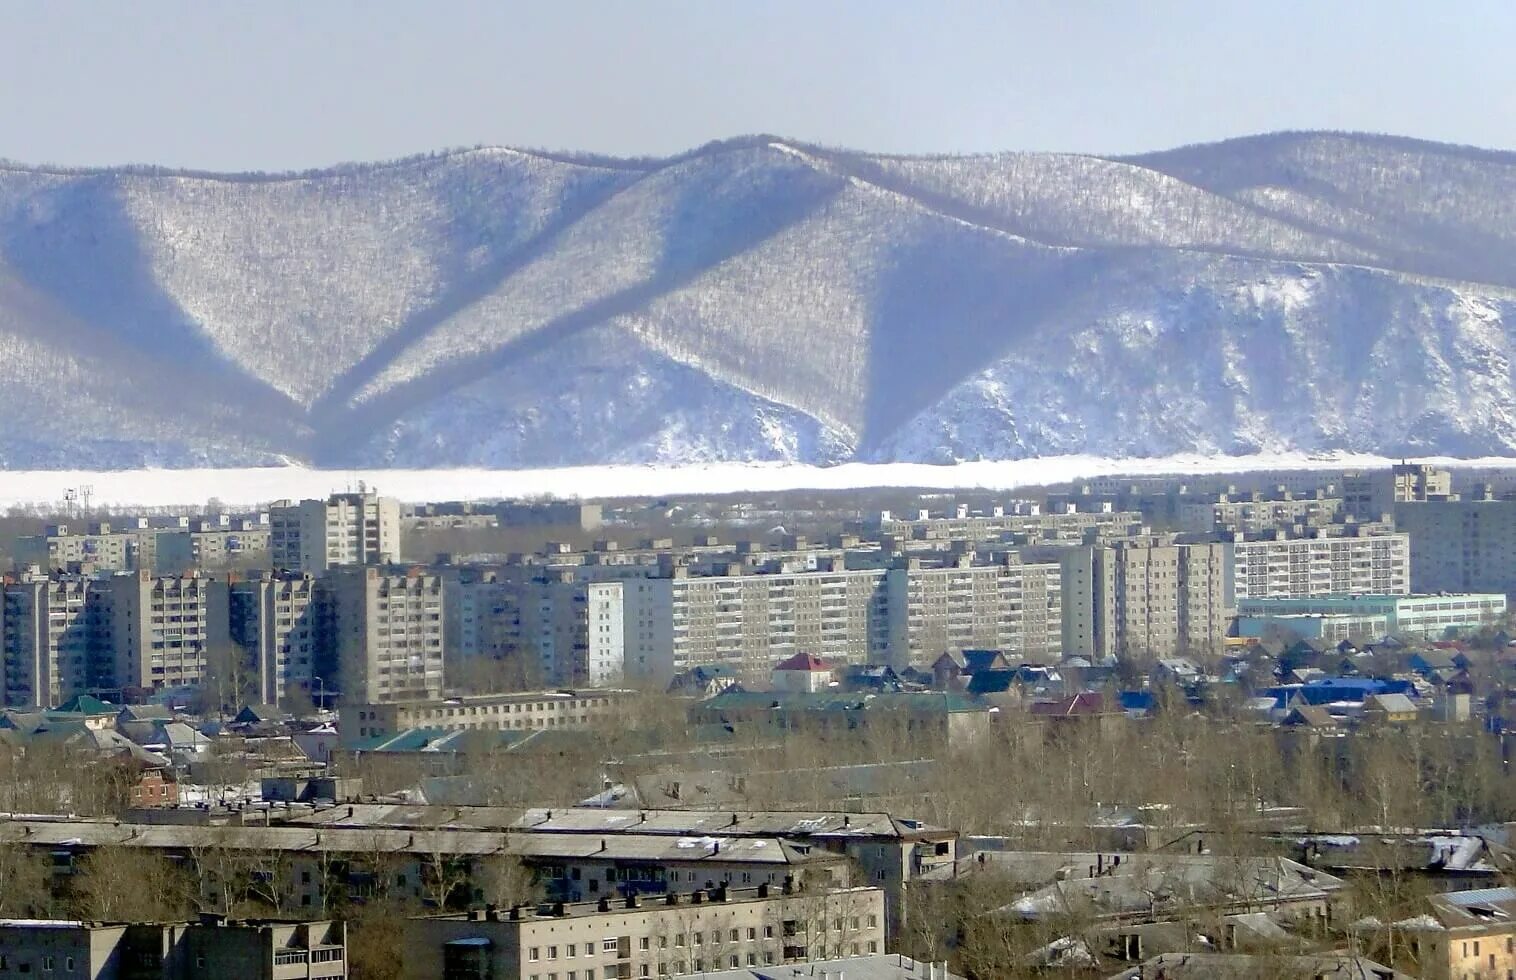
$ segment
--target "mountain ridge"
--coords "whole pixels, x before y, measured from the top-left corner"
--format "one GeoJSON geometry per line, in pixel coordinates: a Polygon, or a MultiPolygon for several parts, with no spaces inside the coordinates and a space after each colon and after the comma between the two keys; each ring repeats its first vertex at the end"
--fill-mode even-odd
{"type": "Polygon", "coordinates": [[[0,385],[18,409],[0,425],[0,464],[19,469],[89,454],[112,466],[228,464],[291,459],[326,465],[541,465],[743,459],[925,461],[1074,452],[1121,455],[1268,450],[1478,453],[1516,449],[1516,382],[1510,373],[1516,310],[1516,154],[1370,134],[1285,131],[1128,156],[1031,153],[877,155],[761,134],[716,141],[670,157],[629,159],[486,146],[285,174],[212,175],[161,168],[45,169],[0,164],[0,287],[0,385]]]}

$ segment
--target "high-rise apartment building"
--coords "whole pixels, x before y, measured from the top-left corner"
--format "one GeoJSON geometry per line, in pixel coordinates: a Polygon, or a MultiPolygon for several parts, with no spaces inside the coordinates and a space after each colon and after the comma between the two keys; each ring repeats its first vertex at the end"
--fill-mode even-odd
{"type": "Polygon", "coordinates": [[[1062,611],[1061,570],[1056,563],[1023,563],[1013,552],[992,563],[976,563],[969,554],[935,567],[913,558],[886,572],[890,661],[897,667],[928,665],[943,652],[970,649],[1001,649],[1043,662],[1062,659],[1061,619],[1062,611]]]}
{"type": "Polygon", "coordinates": [[[1105,545],[1072,547],[1063,555],[1064,654],[1100,658],[1112,656],[1123,658],[1166,657],[1193,652],[1209,652],[1221,646],[1229,622],[1231,601],[1231,568],[1228,547],[1223,543],[1178,544],[1166,538],[1141,538],[1113,542],[1105,545]]]}
{"type": "Polygon", "coordinates": [[[1452,592],[1516,592],[1516,500],[1471,500],[1413,501],[1394,503],[1393,512],[1396,530],[1407,533],[1410,540],[1410,587],[1415,593],[1452,592]]]}
{"type": "Polygon", "coordinates": [[[109,653],[100,650],[102,667],[108,666],[110,680],[100,677],[102,689],[118,691],[130,699],[153,691],[198,685],[206,673],[210,652],[230,652],[227,583],[204,576],[154,576],[146,572],[121,573],[93,581],[90,587],[101,592],[100,622],[109,653]]]}
{"type": "Polygon", "coordinates": [[[1342,482],[1345,513],[1361,521],[1377,521],[1391,512],[1395,504],[1416,501],[1443,501],[1454,499],[1451,472],[1428,464],[1401,462],[1386,470],[1345,473],[1342,482]]]}
{"type": "Polygon", "coordinates": [[[566,570],[545,572],[527,581],[514,582],[505,587],[500,642],[504,648],[515,650],[530,666],[529,676],[545,685],[572,686],[605,686],[620,683],[626,671],[623,583],[619,581],[587,581],[566,570]]]}
{"type": "Polygon", "coordinates": [[[322,612],[317,581],[311,576],[288,572],[260,573],[229,583],[229,622],[231,638],[246,654],[257,677],[257,697],[262,703],[283,705],[296,693],[319,697],[328,683],[335,689],[337,678],[326,678],[319,672],[324,669],[319,659],[323,651],[322,612]]]}
{"type": "Polygon", "coordinates": [[[1408,534],[1391,532],[1384,526],[1346,524],[1304,529],[1297,537],[1281,532],[1230,536],[1229,543],[1233,553],[1234,598],[1239,599],[1282,598],[1308,598],[1355,595],[1404,595],[1411,590],[1411,540],[1408,534]]]}
{"type": "Polygon", "coordinates": [[[442,695],[444,680],[444,578],[430,573],[387,574],[374,567],[332,569],[321,581],[324,602],[329,602],[329,640],[332,660],[338,671],[343,698],[350,703],[436,698],[442,695]]]}
{"type": "Polygon", "coordinates": [[[481,657],[503,654],[502,635],[507,626],[506,619],[507,586],[495,570],[473,566],[443,565],[435,570],[447,579],[445,616],[446,644],[449,657],[461,662],[481,657]]]}
{"type": "Polygon", "coordinates": [[[926,664],[946,650],[993,646],[1040,659],[1058,659],[1062,648],[1060,570],[1056,564],[1023,563],[1014,553],[986,562],[965,554],[945,560],[901,559],[892,567],[848,568],[842,556],[778,562],[757,568],[734,562],[716,566],[715,574],[697,575],[684,565],[585,565],[574,568],[577,576],[621,581],[627,676],[665,679],[695,666],[719,665],[732,669],[748,683],[767,684],[774,664],[800,653],[812,654],[831,664],[926,664]]]}
{"type": "Polygon", "coordinates": [[[3,704],[16,707],[29,706],[55,707],[76,695],[94,690],[91,673],[98,626],[96,609],[91,603],[89,578],[79,575],[30,574],[4,586],[1,633],[3,637],[3,704]]]}
{"type": "Polygon", "coordinates": [[[392,563],[400,559],[400,509],[398,501],[365,491],[333,494],[326,500],[305,500],[297,503],[285,502],[271,507],[269,512],[271,561],[274,567],[296,572],[319,573],[333,567],[392,563]]]}

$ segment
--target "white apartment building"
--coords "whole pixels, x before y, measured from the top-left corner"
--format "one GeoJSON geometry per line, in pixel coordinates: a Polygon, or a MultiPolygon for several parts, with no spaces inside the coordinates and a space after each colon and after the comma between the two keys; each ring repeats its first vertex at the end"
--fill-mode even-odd
{"type": "Polygon", "coordinates": [[[747,684],[767,685],[774,665],[798,653],[812,654],[832,665],[873,663],[926,664],[946,650],[985,647],[1008,649],[1039,659],[1059,659],[1062,648],[1060,570],[1056,564],[1022,564],[1013,554],[991,563],[976,563],[969,555],[936,565],[915,558],[894,568],[846,568],[843,558],[827,556],[757,569],[736,563],[719,567],[717,574],[695,575],[685,566],[612,565],[575,567],[574,576],[621,582],[626,676],[666,681],[676,674],[702,664],[733,667],[747,684]]]}
{"type": "Polygon", "coordinates": [[[317,574],[333,567],[394,563],[400,558],[400,506],[398,501],[365,491],[355,493],[335,493],[325,500],[284,501],[269,508],[269,545],[273,567],[290,571],[317,574]]]}
{"type": "Polygon", "coordinates": [[[436,575],[415,573],[391,575],[372,567],[334,569],[320,582],[330,606],[331,639],[343,697],[346,702],[375,702],[437,698],[442,694],[444,679],[444,579],[436,575]]]}
{"type": "Polygon", "coordinates": [[[727,575],[691,576],[686,568],[641,569],[655,577],[628,578],[624,583],[626,654],[629,676],[644,676],[665,682],[678,672],[697,666],[722,664],[737,669],[747,683],[766,684],[774,664],[802,651],[813,654],[833,664],[884,662],[888,656],[890,636],[884,570],[844,570],[838,561],[824,571],[744,573],[735,565],[727,575]]]}
{"type": "Polygon", "coordinates": [[[319,697],[327,679],[318,680],[318,657],[322,640],[319,621],[320,613],[317,582],[312,576],[285,572],[257,575],[230,583],[229,592],[230,633],[233,640],[252,656],[260,702],[283,706],[296,691],[319,697]]]}
{"type": "Polygon", "coordinates": [[[1400,595],[1411,592],[1411,540],[1409,535],[1346,525],[1307,529],[1303,536],[1291,537],[1278,532],[1254,536],[1232,535],[1234,597],[1238,600],[1258,598],[1306,598],[1353,594],[1400,595]]]}

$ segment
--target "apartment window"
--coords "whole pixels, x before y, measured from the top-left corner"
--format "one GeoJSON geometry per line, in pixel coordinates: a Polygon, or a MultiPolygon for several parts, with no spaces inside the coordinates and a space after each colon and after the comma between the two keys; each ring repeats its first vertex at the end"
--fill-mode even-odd
{"type": "Polygon", "coordinates": [[[734,928],[729,931],[729,940],[736,943],[739,939],[739,930],[734,928]]]}
{"type": "MultiPolygon", "coordinates": [[[[697,946],[702,944],[704,940],[704,936],[703,932],[695,932],[693,938],[693,945],[697,946]]],[[[1476,956],[1477,954],[1477,946],[1476,948],[1476,956]]]]}
{"type": "Polygon", "coordinates": [[[530,947],[528,955],[528,960],[534,962],[540,959],[540,947],[530,947]]]}
{"type": "Polygon", "coordinates": [[[604,938],[602,941],[602,952],[615,953],[618,947],[618,940],[615,938],[604,938]]]}
{"type": "Polygon", "coordinates": [[[685,934],[681,933],[675,935],[675,946],[676,948],[685,946],[685,934]]]}
{"type": "Polygon", "coordinates": [[[647,936],[640,939],[639,948],[644,951],[649,950],[650,946],[650,940],[647,936]]]}
{"type": "Polygon", "coordinates": [[[558,958],[558,948],[555,944],[548,947],[547,958],[551,960],[558,958]]]}

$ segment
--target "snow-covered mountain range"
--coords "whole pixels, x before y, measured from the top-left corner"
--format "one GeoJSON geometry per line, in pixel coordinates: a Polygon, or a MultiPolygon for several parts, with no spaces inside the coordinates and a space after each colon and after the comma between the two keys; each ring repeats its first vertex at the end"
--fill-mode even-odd
{"type": "Polygon", "coordinates": [[[1380,136],[1287,132],[1127,158],[1021,153],[949,157],[887,157],[750,136],[660,160],[621,160],[488,148],[294,175],[212,175],[137,168],[78,172],[5,165],[0,172],[0,463],[9,468],[241,465],[285,459],[331,466],[516,466],[713,460],[924,461],[1079,453],[1110,456],[1339,450],[1380,453],[1509,454],[1516,449],[1516,155],[1380,136]]]}

